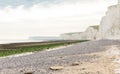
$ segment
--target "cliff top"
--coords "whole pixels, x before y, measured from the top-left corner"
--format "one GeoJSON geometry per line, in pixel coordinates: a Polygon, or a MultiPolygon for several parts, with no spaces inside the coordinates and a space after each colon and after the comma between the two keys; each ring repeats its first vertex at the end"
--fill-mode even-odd
{"type": "Polygon", "coordinates": [[[66,33],[64,34],[70,35],[75,34],[79,34],[83,32],[72,32],[70,33],[66,33]]]}
{"type": "Polygon", "coordinates": [[[95,25],[93,26],[89,26],[95,29],[99,30],[99,25],[95,25]]]}

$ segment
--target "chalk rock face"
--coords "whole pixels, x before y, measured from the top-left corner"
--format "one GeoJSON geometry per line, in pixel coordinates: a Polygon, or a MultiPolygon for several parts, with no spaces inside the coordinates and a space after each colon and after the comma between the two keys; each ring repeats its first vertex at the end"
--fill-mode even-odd
{"type": "Polygon", "coordinates": [[[101,22],[100,25],[99,32],[97,38],[100,39],[120,39],[120,0],[119,0],[117,5],[114,5],[109,7],[107,13],[105,14],[107,15],[103,17],[101,22]]]}
{"type": "Polygon", "coordinates": [[[95,40],[96,38],[97,32],[98,34],[99,26],[97,24],[96,26],[92,26],[88,27],[86,31],[81,34],[82,35],[83,35],[82,39],[89,40],[95,40]]]}
{"type": "Polygon", "coordinates": [[[76,32],[74,33],[65,33],[60,35],[60,37],[64,40],[76,40],[81,39],[79,37],[82,32],[76,32]]]}
{"type": "Polygon", "coordinates": [[[79,33],[81,32],[77,33],[72,33],[62,34],[61,37],[66,40],[94,40],[99,39],[97,40],[102,39],[120,39],[120,0],[118,0],[118,4],[116,5],[114,5],[109,7],[107,12],[106,13],[106,14],[102,19],[100,23],[100,26],[90,26],[85,32],[79,33]]]}
{"type": "Polygon", "coordinates": [[[85,32],[81,32],[71,33],[66,33],[61,35],[61,38],[65,40],[92,40],[96,39],[96,35],[98,31],[99,26],[90,26],[90,28],[89,26],[85,32]]]}
{"type": "Polygon", "coordinates": [[[120,4],[120,0],[118,0],[118,4],[120,4]]]}

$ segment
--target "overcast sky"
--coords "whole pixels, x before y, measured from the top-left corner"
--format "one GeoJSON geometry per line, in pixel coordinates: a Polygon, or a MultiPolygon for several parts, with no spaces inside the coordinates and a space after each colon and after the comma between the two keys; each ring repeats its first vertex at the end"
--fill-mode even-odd
{"type": "Polygon", "coordinates": [[[0,0],[0,39],[19,39],[26,38],[32,36],[57,36],[62,33],[73,32],[80,32],[85,30],[88,26],[93,25],[97,25],[99,24],[102,17],[104,16],[108,6],[113,5],[117,3],[117,0],[0,0]]]}

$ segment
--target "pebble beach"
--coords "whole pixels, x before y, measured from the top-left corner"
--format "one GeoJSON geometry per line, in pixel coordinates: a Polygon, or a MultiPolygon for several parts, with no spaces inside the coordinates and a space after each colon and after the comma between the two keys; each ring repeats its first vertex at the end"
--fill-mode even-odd
{"type": "MultiPolygon", "coordinates": [[[[106,54],[106,50],[107,51],[111,48],[108,48],[108,47],[116,45],[118,48],[120,45],[120,41],[118,40],[100,40],[96,41],[89,41],[81,43],[79,43],[65,47],[60,48],[56,49],[48,50],[50,51],[46,50],[41,51],[30,53],[32,54],[25,55],[14,57],[10,57],[0,58],[0,74],[88,74],[89,70],[87,72],[87,68],[89,67],[84,66],[84,64],[88,64],[89,66],[89,63],[93,63],[93,66],[90,67],[93,67],[95,65],[97,61],[101,59],[101,57],[103,57],[105,56],[104,53],[106,54]],[[83,70],[85,69],[80,67],[85,67],[86,70],[83,70]],[[76,73],[76,70],[80,70],[78,71],[76,73]],[[57,71],[56,69],[57,66],[57,71]],[[60,66],[60,71],[59,69],[60,66]],[[51,68],[52,66],[52,70],[51,68]]],[[[96,69],[95,68],[95,72],[90,71],[91,73],[89,74],[115,74],[114,72],[108,73],[106,73],[107,71],[104,73],[100,72],[103,70],[100,71],[96,69]]],[[[110,58],[111,60],[111,57],[110,58]]]]}

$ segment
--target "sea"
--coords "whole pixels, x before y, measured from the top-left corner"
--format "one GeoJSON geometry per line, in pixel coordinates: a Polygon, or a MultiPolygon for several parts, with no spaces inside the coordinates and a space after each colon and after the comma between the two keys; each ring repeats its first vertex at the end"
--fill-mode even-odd
{"type": "Polygon", "coordinates": [[[5,44],[16,43],[20,43],[33,42],[42,42],[44,40],[33,40],[27,39],[17,40],[19,39],[13,40],[10,39],[6,40],[0,40],[0,44],[5,44]]]}

